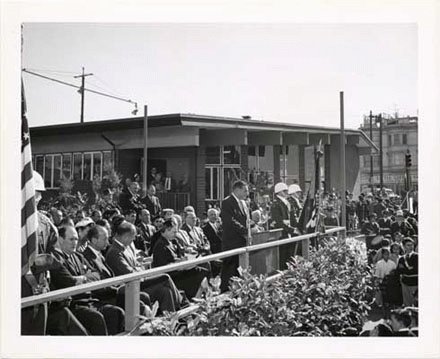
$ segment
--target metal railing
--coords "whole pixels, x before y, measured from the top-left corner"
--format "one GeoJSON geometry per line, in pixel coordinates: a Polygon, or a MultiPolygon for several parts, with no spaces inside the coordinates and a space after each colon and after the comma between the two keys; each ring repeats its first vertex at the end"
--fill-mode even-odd
{"type": "Polygon", "coordinates": [[[162,208],[172,208],[178,211],[180,211],[190,204],[190,192],[157,192],[156,195],[159,198],[162,208]]]}
{"type": "Polygon", "coordinates": [[[93,291],[111,286],[120,285],[125,285],[125,330],[129,331],[134,328],[138,320],[139,314],[139,305],[140,283],[143,279],[152,278],[172,271],[189,269],[197,265],[233,256],[239,256],[240,265],[244,268],[249,267],[249,255],[254,252],[296,242],[301,242],[302,248],[302,256],[307,259],[309,255],[309,251],[310,239],[329,235],[337,233],[340,236],[345,237],[345,227],[335,227],[322,233],[316,232],[304,235],[277,240],[259,244],[242,247],[190,260],[133,273],[67,288],[61,289],[38,295],[27,297],[21,299],[21,307],[24,308],[44,303],[68,298],[72,296],[93,291]]]}

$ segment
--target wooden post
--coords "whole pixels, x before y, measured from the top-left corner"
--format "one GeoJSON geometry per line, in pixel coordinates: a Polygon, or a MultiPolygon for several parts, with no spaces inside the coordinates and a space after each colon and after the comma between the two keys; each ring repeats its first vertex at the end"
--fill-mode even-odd
{"type": "Polygon", "coordinates": [[[139,300],[140,292],[140,281],[139,280],[130,282],[125,285],[125,331],[129,331],[133,329],[136,325],[138,320],[140,304],[139,300]]]}
{"type": "Polygon", "coordinates": [[[344,94],[341,90],[340,95],[340,177],[341,181],[340,186],[340,192],[342,204],[341,213],[342,213],[341,224],[344,227],[346,227],[346,177],[345,154],[345,142],[346,142],[345,138],[344,115],[344,94]]]}
{"type": "Polygon", "coordinates": [[[302,247],[302,254],[303,258],[308,260],[309,258],[309,247],[310,243],[309,238],[308,238],[301,241],[302,247]]]}
{"type": "Polygon", "coordinates": [[[247,269],[249,266],[249,252],[245,252],[245,253],[239,255],[239,266],[243,268],[243,269],[247,269]]]}
{"type": "Polygon", "coordinates": [[[144,157],[142,172],[143,186],[142,190],[144,191],[143,195],[147,195],[146,194],[148,183],[147,184],[148,174],[148,108],[146,104],[144,107],[144,118],[143,139],[143,159],[144,157]]]}

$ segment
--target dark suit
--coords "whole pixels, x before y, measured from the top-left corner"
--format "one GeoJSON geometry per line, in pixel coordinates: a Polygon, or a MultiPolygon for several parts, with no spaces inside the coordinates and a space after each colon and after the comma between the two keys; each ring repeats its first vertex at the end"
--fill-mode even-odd
{"type": "MultiPolygon", "coordinates": [[[[184,291],[188,299],[194,298],[200,286],[201,282],[207,275],[207,269],[202,267],[197,267],[189,270],[175,271],[169,273],[169,274],[179,289],[184,291]]],[[[157,242],[153,254],[153,262],[152,266],[155,267],[163,266],[175,262],[179,258],[178,249],[174,244],[164,237],[162,235],[157,242]]]]}
{"type": "Polygon", "coordinates": [[[137,226],[138,231],[138,235],[137,235],[134,243],[136,248],[145,252],[148,253],[152,252],[151,249],[151,240],[153,236],[156,231],[154,226],[149,224],[146,224],[142,222],[139,222],[137,226]]]}
{"type": "Polygon", "coordinates": [[[410,223],[405,220],[403,220],[400,224],[396,221],[391,224],[391,233],[394,239],[394,236],[396,232],[400,232],[403,236],[411,236],[415,234],[415,232],[413,228],[410,223]]]}
{"type": "MultiPolygon", "coordinates": [[[[278,229],[280,228],[283,229],[282,238],[286,238],[290,236],[295,234],[294,229],[291,225],[291,219],[290,217],[291,213],[287,205],[275,195],[275,199],[271,207],[271,219],[272,217],[273,228],[278,229]]],[[[297,244],[293,243],[280,246],[279,247],[280,269],[287,269],[287,262],[290,261],[291,257],[295,255],[295,251],[297,244]]]]}
{"type": "MultiPolygon", "coordinates": [[[[215,254],[221,252],[222,248],[222,227],[218,228],[216,232],[210,223],[208,222],[202,229],[206,237],[210,244],[211,253],[215,254]]],[[[222,261],[218,260],[219,261],[211,261],[210,263],[211,267],[212,277],[215,277],[221,273],[222,261]]]]}
{"type": "Polygon", "coordinates": [[[151,199],[147,194],[145,197],[141,199],[141,203],[143,203],[146,207],[146,208],[150,213],[151,217],[154,217],[160,214],[161,210],[162,210],[160,202],[158,198],[159,197],[154,196],[153,195],[151,199]]]}
{"type": "MultiPolygon", "coordinates": [[[[141,282],[141,290],[149,294],[152,302],[158,301],[161,312],[166,311],[172,312],[179,309],[182,301],[182,298],[175,285],[168,274],[164,274],[152,279],[147,279],[141,282]]],[[[106,254],[106,261],[108,265],[113,271],[116,276],[137,272],[143,270],[141,266],[138,262],[134,253],[130,247],[124,247],[115,240],[109,248],[106,254]]]]}
{"type": "MultiPolygon", "coordinates": [[[[247,221],[249,214],[241,209],[236,199],[230,194],[222,203],[220,216],[223,224],[222,245],[223,251],[243,247],[247,245],[247,238],[248,234],[247,221]]],[[[229,287],[229,281],[231,277],[238,276],[239,256],[234,256],[223,259],[223,262],[221,276],[221,292],[226,292],[229,287]]],[[[245,206],[243,210],[247,210],[245,206]]]]}
{"type": "MultiPolygon", "coordinates": [[[[93,269],[100,274],[100,278],[103,279],[113,278],[114,274],[111,268],[107,264],[102,254],[98,255],[88,246],[83,253],[83,255],[93,269]]],[[[111,304],[115,304],[125,309],[125,286],[116,287],[115,285],[111,287],[105,288],[103,290],[95,292],[100,299],[107,300],[111,304]]],[[[140,292],[141,308],[141,314],[145,311],[144,305],[150,305],[150,299],[148,294],[144,292],[140,292]]]]}
{"type": "Polygon", "coordinates": [[[128,190],[121,192],[119,196],[119,205],[122,210],[123,214],[130,210],[134,210],[138,211],[142,207],[139,201],[139,196],[134,194],[131,191],[128,190]]]}
{"type": "MultiPolygon", "coordinates": [[[[74,314],[78,319],[90,333],[92,335],[107,335],[107,333],[113,335],[123,331],[124,325],[124,311],[120,308],[113,305],[100,303],[96,298],[86,294],[81,294],[74,297],[72,302],[71,309],[74,314]],[[97,309],[89,307],[91,302],[97,309]]],[[[74,286],[78,283],[74,277],[84,275],[91,269],[88,263],[82,254],[75,252],[69,256],[65,253],[55,248],[53,255],[61,262],[61,268],[51,271],[51,285],[54,290],[74,286]]]]}
{"type": "Polygon", "coordinates": [[[222,229],[220,228],[219,227],[216,231],[212,226],[208,221],[202,228],[203,231],[210,244],[211,250],[213,254],[221,252],[222,248],[222,229]]]}

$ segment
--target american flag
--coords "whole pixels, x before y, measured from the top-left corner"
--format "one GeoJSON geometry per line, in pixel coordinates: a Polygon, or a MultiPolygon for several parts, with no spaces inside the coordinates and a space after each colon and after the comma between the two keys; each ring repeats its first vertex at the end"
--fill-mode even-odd
{"type": "Polygon", "coordinates": [[[22,162],[21,182],[22,200],[22,208],[21,213],[22,217],[21,224],[21,235],[22,233],[21,247],[22,261],[21,259],[22,269],[22,275],[30,274],[30,268],[34,262],[37,252],[37,214],[35,202],[35,191],[33,177],[33,171],[31,149],[29,130],[26,115],[26,102],[24,94],[24,88],[22,82],[22,99],[21,103],[22,117],[22,144],[21,148],[22,162]]]}

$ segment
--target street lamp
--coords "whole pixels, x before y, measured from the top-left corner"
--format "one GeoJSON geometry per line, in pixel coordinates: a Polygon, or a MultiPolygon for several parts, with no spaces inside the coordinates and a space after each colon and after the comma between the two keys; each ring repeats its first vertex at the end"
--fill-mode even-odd
{"type": "Polygon", "coordinates": [[[380,179],[380,186],[381,194],[383,191],[383,137],[383,125],[382,116],[380,113],[376,118],[375,123],[377,124],[375,125],[379,127],[379,146],[380,152],[379,159],[380,179]]]}

